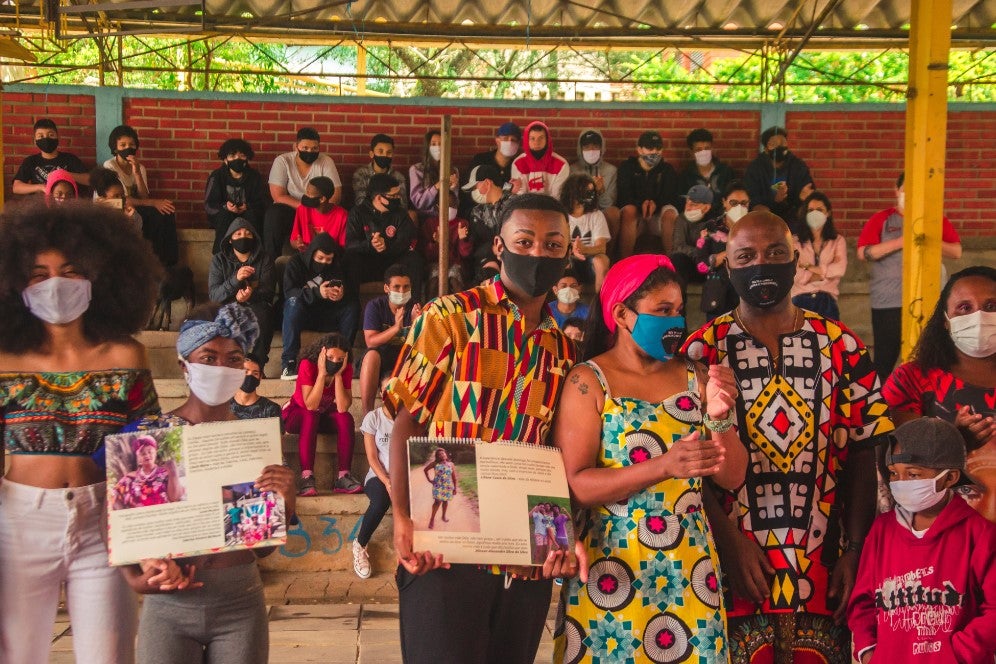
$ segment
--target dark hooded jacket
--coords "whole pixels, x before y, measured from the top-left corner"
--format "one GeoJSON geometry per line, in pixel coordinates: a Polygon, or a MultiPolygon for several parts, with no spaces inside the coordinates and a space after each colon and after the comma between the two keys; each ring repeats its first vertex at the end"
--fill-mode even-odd
{"type": "MultiPolygon", "coordinates": [[[[333,238],[326,233],[319,233],[304,250],[291,257],[286,266],[283,277],[284,298],[298,297],[308,305],[323,301],[319,288],[323,282],[337,279],[345,282],[346,277],[343,265],[343,250],[333,238]],[[312,261],[317,250],[333,254],[332,264],[320,267],[312,261]]],[[[351,292],[347,286],[346,293],[351,292]]]]}
{"type": "Polygon", "coordinates": [[[228,227],[218,253],[213,256],[209,272],[209,296],[212,301],[220,303],[227,303],[235,301],[236,293],[246,285],[235,277],[240,267],[248,265],[256,269],[248,284],[254,287],[249,303],[271,304],[274,297],[274,283],[273,262],[263,249],[258,233],[252,224],[242,217],[236,217],[228,227]],[[240,260],[232,247],[231,237],[238,229],[249,229],[257,240],[256,246],[246,262],[240,260]]]}
{"type": "Polygon", "coordinates": [[[346,231],[347,250],[351,256],[362,255],[378,256],[396,261],[413,249],[418,238],[418,231],[405,210],[382,212],[376,209],[369,198],[354,206],[349,214],[346,231]],[[371,244],[373,232],[379,232],[387,247],[383,253],[378,254],[371,244]]]}

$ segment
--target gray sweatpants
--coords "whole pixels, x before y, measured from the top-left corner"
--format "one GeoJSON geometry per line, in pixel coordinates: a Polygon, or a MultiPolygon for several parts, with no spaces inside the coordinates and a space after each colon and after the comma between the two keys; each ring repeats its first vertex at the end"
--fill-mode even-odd
{"type": "Polygon", "coordinates": [[[146,664],[266,664],[268,660],[268,626],[262,582],[255,562],[221,569],[198,569],[196,578],[205,584],[202,588],[177,593],[146,596],[141,612],[138,636],[137,661],[146,664]]]}

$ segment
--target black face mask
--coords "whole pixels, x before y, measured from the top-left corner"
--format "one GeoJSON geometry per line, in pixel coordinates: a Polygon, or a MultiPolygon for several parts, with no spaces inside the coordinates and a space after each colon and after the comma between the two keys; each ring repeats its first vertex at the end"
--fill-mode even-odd
{"type": "Polygon", "coordinates": [[[780,163],[784,161],[788,153],[788,148],[785,146],[779,146],[770,151],[770,154],[773,160],[780,163]]]}
{"type": "Polygon", "coordinates": [[[34,140],[36,146],[42,153],[53,153],[57,149],[59,140],[56,138],[47,137],[34,140]]]}
{"type": "Polygon", "coordinates": [[[228,167],[232,172],[242,174],[246,169],[248,164],[247,160],[241,159],[234,159],[227,163],[228,167]]]}
{"type": "Polygon", "coordinates": [[[567,265],[567,258],[538,257],[529,255],[517,254],[510,251],[505,247],[502,252],[501,259],[505,272],[518,288],[534,298],[547,293],[562,277],[567,265]]]}
{"type": "Polygon", "coordinates": [[[583,195],[580,200],[581,204],[587,208],[593,205],[596,201],[596,194],[593,192],[588,192],[583,195]]]}
{"type": "Polygon", "coordinates": [[[231,240],[231,244],[234,250],[241,253],[247,254],[251,253],[257,247],[257,239],[253,237],[243,237],[231,240]]]}
{"type": "Polygon", "coordinates": [[[544,149],[538,150],[534,150],[530,148],[529,151],[533,158],[538,160],[543,158],[547,151],[546,147],[542,148],[544,149]]]}
{"type": "Polygon", "coordinates": [[[301,160],[303,162],[307,164],[313,164],[318,158],[320,154],[319,152],[302,151],[298,151],[298,156],[301,160]]]}
{"type": "Polygon", "coordinates": [[[729,276],[731,284],[741,299],[752,307],[763,309],[771,308],[781,302],[790,294],[796,272],[796,259],[786,263],[767,263],[738,268],[729,268],[729,276]]]}
{"type": "Polygon", "coordinates": [[[325,361],[325,366],[327,374],[331,376],[336,374],[340,370],[344,363],[344,361],[333,361],[326,358],[325,361]]]}
{"type": "Polygon", "coordinates": [[[137,148],[130,147],[126,148],[117,150],[117,156],[125,160],[129,157],[137,153],[137,148]]]}
{"type": "Polygon", "coordinates": [[[240,388],[241,391],[247,393],[252,393],[256,390],[260,383],[260,378],[252,375],[247,374],[240,388]]]}
{"type": "Polygon", "coordinates": [[[301,204],[306,207],[315,209],[319,208],[320,204],[320,197],[311,197],[306,195],[301,197],[301,204]]]}
{"type": "Polygon", "coordinates": [[[326,277],[332,274],[332,263],[320,263],[316,261],[312,260],[311,263],[312,270],[314,274],[319,276],[326,277]]]}
{"type": "Polygon", "coordinates": [[[383,170],[387,170],[391,165],[392,161],[392,157],[377,155],[373,156],[373,161],[378,168],[383,170]]]}
{"type": "Polygon", "coordinates": [[[402,204],[400,198],[387,198],[387,211],[391,213],[396,213],[402,210],[402,204]]]}

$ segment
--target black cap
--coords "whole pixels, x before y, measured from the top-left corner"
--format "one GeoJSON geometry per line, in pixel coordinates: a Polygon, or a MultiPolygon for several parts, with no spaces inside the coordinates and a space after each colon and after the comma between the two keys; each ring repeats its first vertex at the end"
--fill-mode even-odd
{"type": "Polygon", "coordinates": [[[661,135],[655,131],[648,131],[641,134],[638,140],[638,147],[642,147],[648,149],[663,148],[663,141],[661,135]]]}
{"type": "Polygon", "coordinates": [[[960,432],[953,424],[936,417],[922,417],[903,424],[893,432],[886,454],[886,465],[897,463],[909,464],[937,470],[956,469],[962,472],[962,479],[959,484],[979,484],[976,480],[966,473],[966,450],[964,438],[960,432]],[[896,444],[900,447],[899,453],[894,454],[892,449],[896,444]]]}
{"type": "Polygon", "coordinates": [[[582,134],[579,139],[579,145],[584,145],[597,144],[600,146],[604,143],[601,135],[597,131],[589,130],[582,134]]]}
{"type": "Polygon", "coordinates": [[[482,164],[475,167],[470,174],[468,183],[463,186],[462,189],[468,191],[474,188],[480,182],[486,180],[491,180],[496,186],[501,187],[505,185],[505,179],[502,175],[501,171],[496,167],[488,164],[482,164]]]}

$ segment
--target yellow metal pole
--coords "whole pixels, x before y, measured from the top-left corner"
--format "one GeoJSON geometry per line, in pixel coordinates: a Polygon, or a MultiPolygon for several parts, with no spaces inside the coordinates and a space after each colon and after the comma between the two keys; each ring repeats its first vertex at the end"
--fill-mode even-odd
{"type": "Polygon", "coordinates": [[[450,190],[449,185],[451,156],[450,152],[451,144],[451,116],[446,115],[442,117],[440,134],[441,146],[439,184],[439,217],[438,240],[439,253],[438,260],[438,281],[439,285],[438,292],[440,296],[448,293],[449,249],[449,224],[450,190]]]}
{"type": "Polygon", "coordinates": [[[366,95],[367,89],[367,50],[361,43],[357,48],[357,77],[356,96],[362,96],[366,95]]]}
{"type": "MultiPolygon", "coordinates": [[[[0,163],[4,163],[5,157],[3,141],[3,126],[4,126],[2,114],[2,104],[0,104],[0,163]]],[[[4,205],[5,199],[5,186],[0,186],[0,209],[4,205]]],[[[2,84],[0,84],[0,101],[2,101],[2,84]]]]}
{"type": "Polygon", "coordinates": [[[904,213],[902,358],[908,359],[928,316],[939,298],[941,273],[941,249],[947,116],[947,76],[951,38],[952,0],[913,0],[909,38],[909,81],[907,97],[905,157],[905,206],[904,213]]]}

